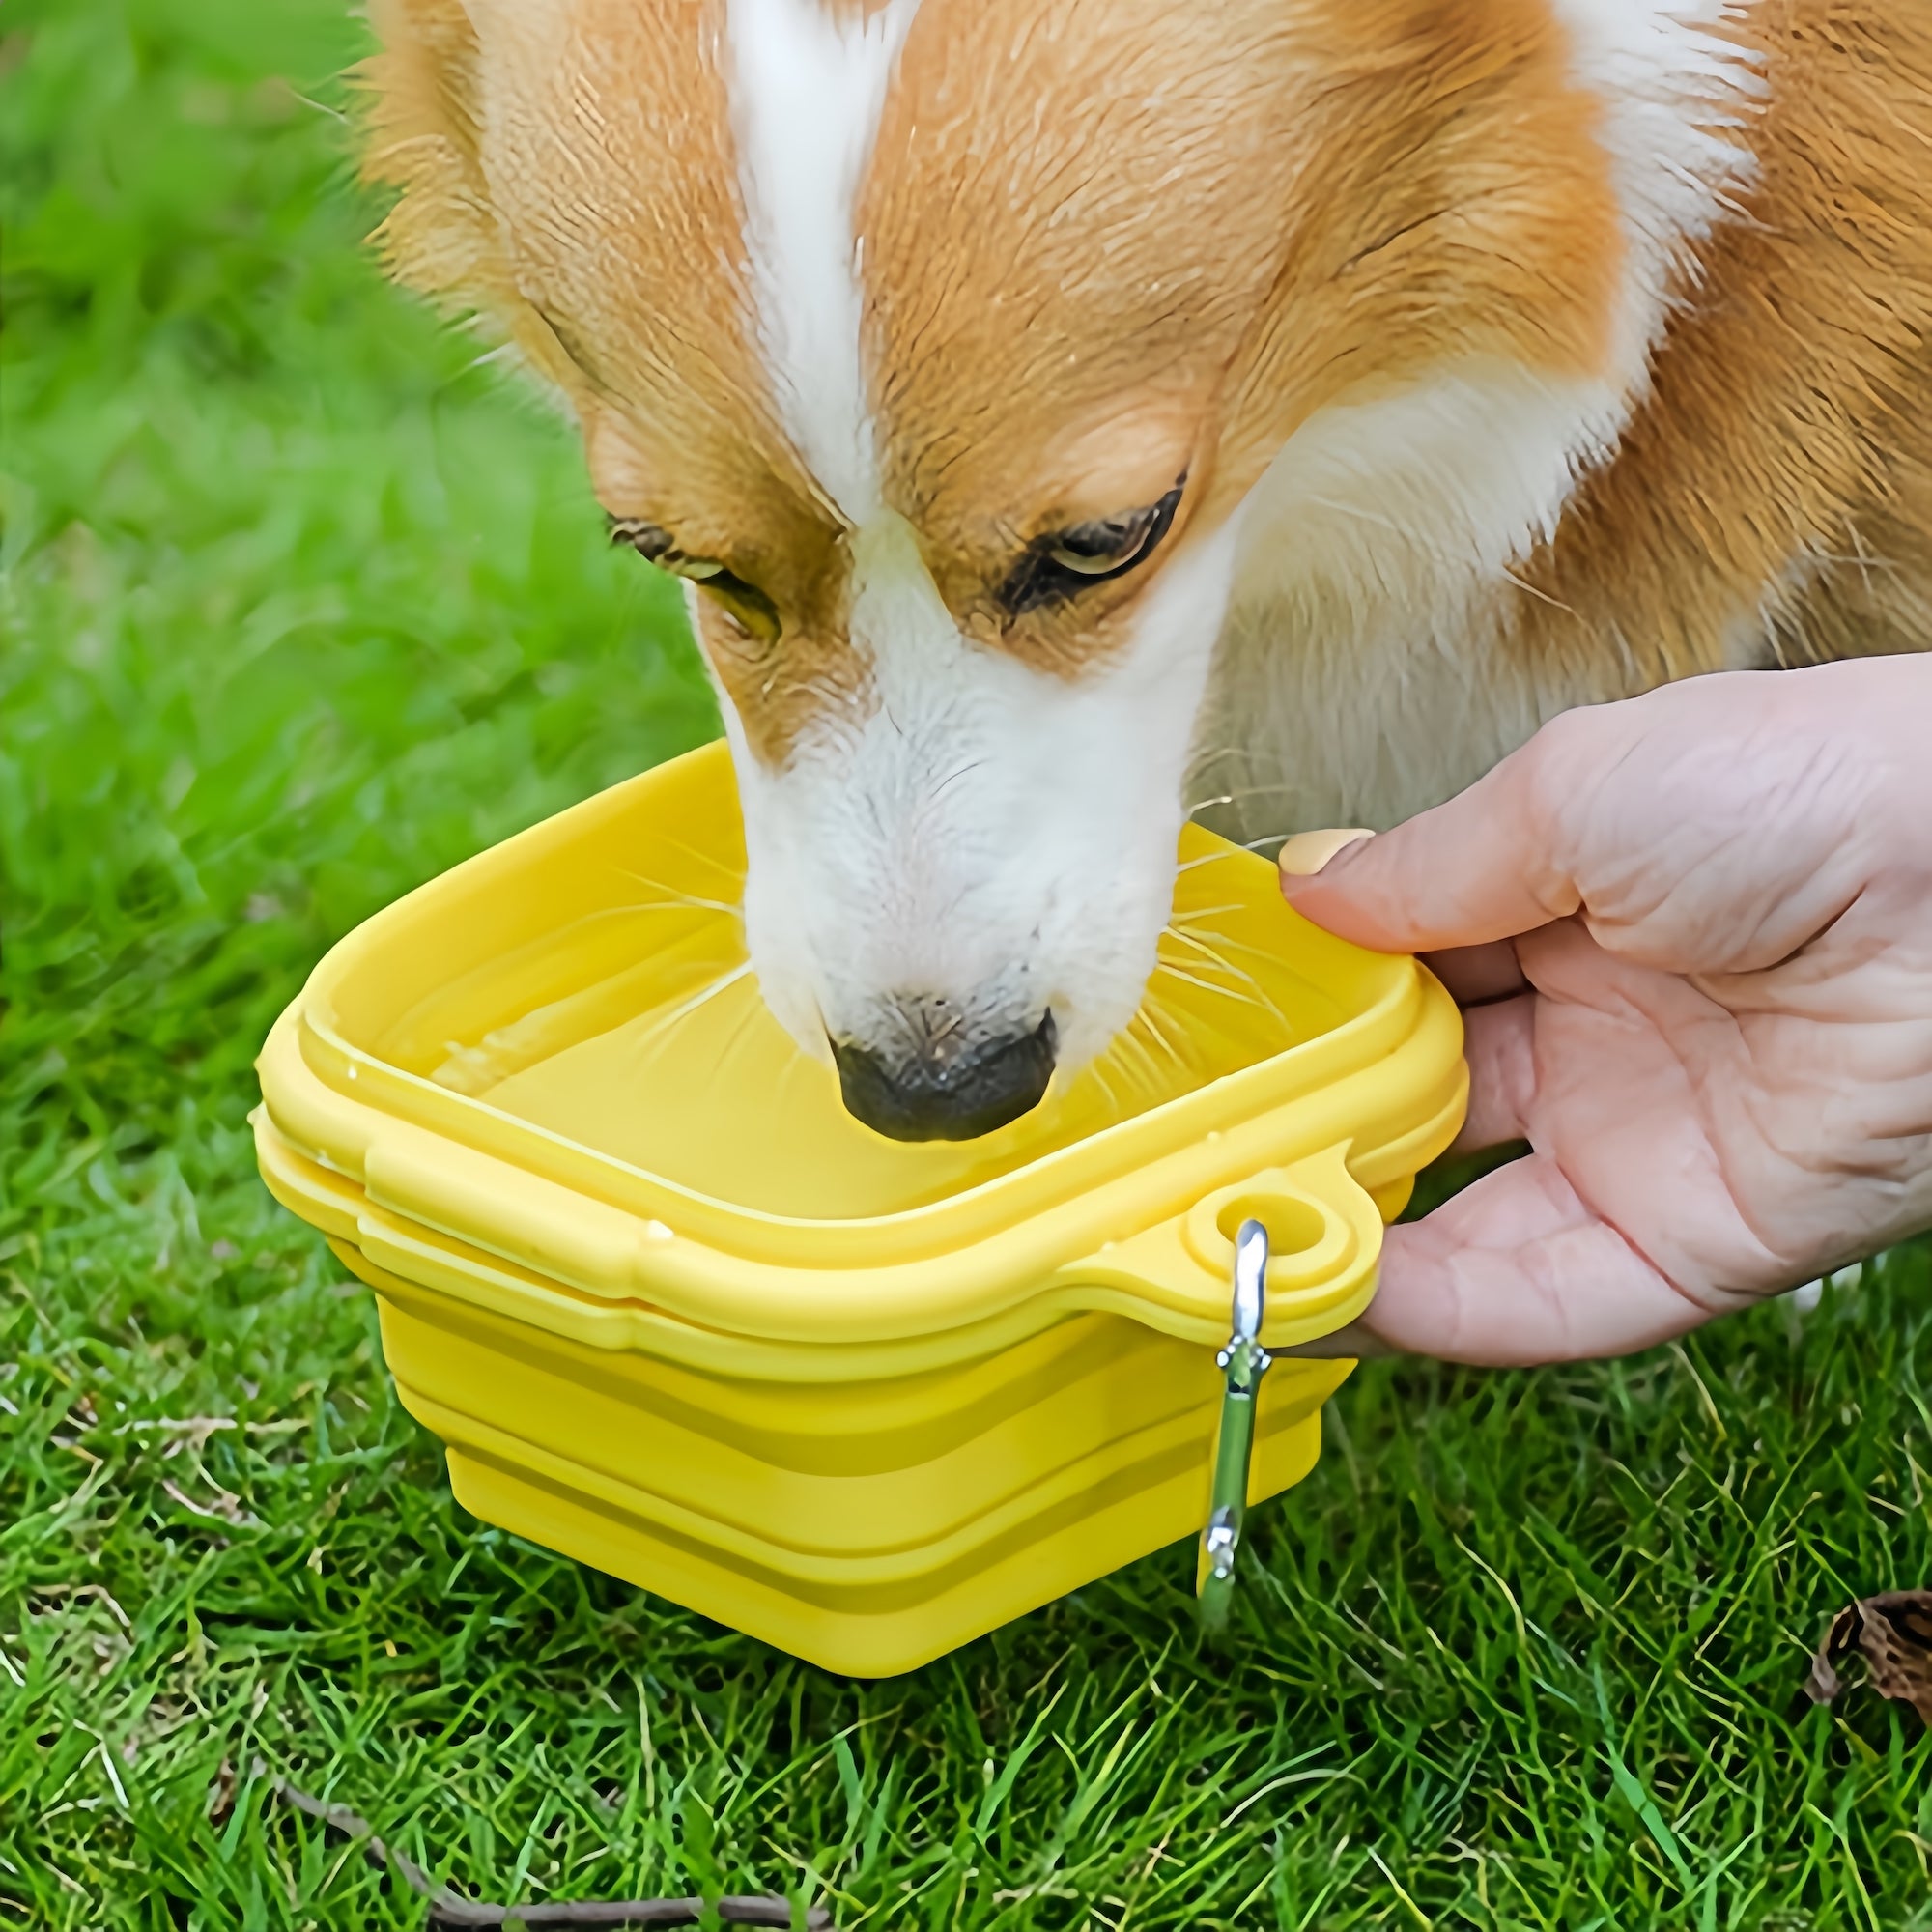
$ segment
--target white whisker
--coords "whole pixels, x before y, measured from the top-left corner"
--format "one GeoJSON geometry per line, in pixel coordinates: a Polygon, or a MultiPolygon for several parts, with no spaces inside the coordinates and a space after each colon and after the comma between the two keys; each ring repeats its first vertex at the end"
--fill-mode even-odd
{"type": "Polygon", "coordinates": [[[1133,1024],[1143,1025],[1179,1066],[1186,1068],[1188,1064],[1184,1056],[1167,1036],[1153,1016],[1154,999],[1150,997],[1137,1014],[1133,1024]]]}
{"type": "Polygon", "coordinates": [[[1169,962],[1158,962],[1154,970],[1155,975],[1165,974],[1200,989],[1215,993],[1244,1005],[1264,1007],[1265,1003],[1252,994],[1243,992],[1235,987],[1223,986],[1186,971],[1169,962]]]}
{"type": "Polygon", "coordinates": [[[1186,809],[1189,813],[1218,806],[1235,804],[1245,798],[1292,793],[1301,789],[1300,785],[1285,782],[1237,787],[1223,793],[1192,802],[1186,809]]]}
{"type": "MultiPolygon", "coordinates": [[[[1165,931],[1179,942],[1193,949],[1214,964],[1249,985],[1266,1009],[1273,1013],[1292,1034],[1294,1030],[1288,1017],[1270,997],[1259,980],[1200,938],[1183,927],[1171,923],[1165,931]]],[[[1239,948],[1264,959],[1271,956],[1255,948],[1239,948]]]]}
{"type": "MultiPolygon", "coordinates": [[[[749,961],[741,963],[708,983],[696,994],[658,1017],[640,1038],[645,1042],[656,1041],[660,1046],[672,1028],[710,1002],[750,976],[752,968],[749,961]]],[[[645,1056],[645,1064],[655,1057],[655,1049],[645,1056]]]]}
{"type": "Polygon", "coordinates": [[[719,1051],[714,1071],[722,1072],[732,1054],[749,1035],[761,1009],[761,1002],[753,1000],[746,1003],[743,1012],[732,1028],[719,1051]]]}
{"type": "MultiPolygon", "coordinates": [[[[1251,956],[1267,961],[1272,964],[1279,964],[1279,955],[1265,949],[1235,940],[1224,934],[1217,933],[1215,937],[1223,944],[1234,951],[1247,953],[1251,956]]],[[[1223,962],[1229,964],[1232,970],[1240,970],[1233,967],[1232,962],[1223,962]]],[[[1177,930],[1171,924],[1169,930],[1177,930]]]]}
{"type": "Polygon", "coordinates": [[[654,901],[641,901],[618,907],[612,910],[635,911],[687,908],[716,912],[743,922],[742,904],[707,898],[680,892],[657,880],[626,867],[617,867],[622,875],[658,893],[662,896],[654,901]]]}
{"type": "Polygon", "coordinates": [[[744,870],[717,857],[715,853],[707,852],[673,834],[660,830],[655,836],[664,842],[676,848],[696,861],[707,869],[725,873],[737,884],[743,884],[744,870]]]}
{"type": "Polygon", "coordinates": [[[1177,868],[1177,873],[1184,873],[1210,864],[1224,862],[1234,857],[1235,853],[1231,850],[1218,850],[1179,864],[1177,868]]]}
{"type": "Polygon", "coordinates": [[[1125,1118],[1128,1110],[1123,1107],[1120,1098],[1099,1069],[1098,1062],[1090,1065],[1086,1071],[1086,1077],[1091,1078],[1105,1099],[1108,1108],[1117,1121],[1125,1118]]]}
{"type": "MultiPolygon", "coordinates": [[[[1167,1083],[1162,1079],[1160,1069],[1151,1051],[1144,1042],[1134,1037],[1132,1024],[1116,1037],[1117,1049],[1130,1049],[1144,1062],[1146,1086],[1151,1094],[1159,1094],[1165,1091],[1167,1083]]],[[[1122,1065],[1122,1071],[1128,1069],[1122,1065]]]]}

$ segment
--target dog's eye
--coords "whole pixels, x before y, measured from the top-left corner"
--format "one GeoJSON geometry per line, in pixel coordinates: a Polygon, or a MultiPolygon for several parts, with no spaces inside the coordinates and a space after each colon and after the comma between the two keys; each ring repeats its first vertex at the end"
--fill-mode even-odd
{"type": "Polygon", "coordinates": [[[1046,554],[1055,566],[1084,577],[1104,577],[1137,562],[1152,542],[1159,505],[1072,526],[1061,534],[1046,554]]]}
{"type": "Polygon", "coordinates": [[[666,529],[641,520],[612,517],[609,521],[611,544],[630,548],[659,567],[693,582],[724,607],[727,614],[748,638],[765,645],[776,641],[781,626],[775,607],[767,595],[714,559],[689,557],[666,529]]]}
{"type": "Polygon", "coordinates": [[[1166,534],[1180,500],[1185,478],[1152,505],[1082,524],[1034,539],[999,592],[999,601],[1011,614],[1070,597],[1091,584],[1122,576],[1145,561],[1166,534]]]}

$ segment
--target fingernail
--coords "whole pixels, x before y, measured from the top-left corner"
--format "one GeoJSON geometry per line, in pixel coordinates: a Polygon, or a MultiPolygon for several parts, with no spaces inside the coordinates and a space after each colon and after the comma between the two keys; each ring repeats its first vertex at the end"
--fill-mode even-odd
{"type": "Polygon", "coordinates": [[[1279,869],[1286,878],[1309,877],[1319,873],[1340,852],[1374,836],[1371,831],[1364,829],[1330,829],[1298,834],[1290,838],[1281,848],[1278,859],[1279,869]]]}

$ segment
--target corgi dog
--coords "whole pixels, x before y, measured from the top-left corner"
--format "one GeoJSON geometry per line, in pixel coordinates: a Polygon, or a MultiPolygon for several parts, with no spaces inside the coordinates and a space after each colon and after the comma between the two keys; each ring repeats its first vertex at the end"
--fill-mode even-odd
{"type": "Polygon", "coordinates": [[[1137,1010],[1172,900],[1179,827],[1206,803],[1243,839],[1331,825],[1384,826],[1461,788],[1556,712],[1708,670],[1918,648],[1932,639],[1932,14],[1924,0],[376,0],[365,172],[397,195],[379,239],[397,277],[490,324],[569,408],[614,539],[682,579],[736,763],[749,853],[744,926],[764,1000],[804,1049],[836,1063],[851,1112],[895,1138],[968,1138],[1012,1121],[1105,1046],[1137,1010]]]}

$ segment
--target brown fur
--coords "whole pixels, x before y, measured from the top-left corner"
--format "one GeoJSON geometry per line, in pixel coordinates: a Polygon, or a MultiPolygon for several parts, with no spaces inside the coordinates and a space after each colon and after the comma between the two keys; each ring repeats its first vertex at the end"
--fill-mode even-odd
{"type": "Polygon", "coordinates": [[[1144,584],[1136,579],[1003,627],[989,599],[1025,537],[1159,496],[1188,468],[1190,513],[1215,520],[1245,493],[1297,424],[1324,405],[1383,393],[1452,355],[1502,355],[1560,373],[1593,368],[1618,265],[1616,213],[1587,101],[1567,81],[1563,40],[1534,0],[1495,0],[1486,10],[1407,0],[1331,0],[1291,8],[1270,0],[1179,10],[1162,0],[984,0],[923,10],[913,26],[861,210],[890,494],[926,536],[928,561],[950,606],[978,636],[1071,675],[1115,645],[1144,584]],[[1134,494],[1068,497],[1055,487],[1055,446],[1088,424],[1139,402],[1167,406],[1192,425],[1134,494]],[[1189,82],[1224,71],[1230,43],[1246,48],[1238,90],[1189,82]]]}
{"type": "Polygon", "coordinates": [[[841,640],[842,583],[828,564],[838,529],[792,455],[771,411],[751,320],[739,202],[716,51],[722,17],[716,0],[585,0],[507,10],[487,66],[462,0],[378,0],[373,14],[384,47],[367,70],[373,99],[366,175],[403,192],[377,237],[395,273],[423,292],[484,313],[568,399],[583,428],[592,475],[607,510],[671,527],[688,554],[720,558],[773,596],[789,617],[782,666],[716,610],[701,616],[707,653],[770,757],[783,756],[787,719],[862,679],[841,640]]]}
{"type": "MultiPolygon", "coordinates": [[[[1073,677],[1116,648],[1153,570],[1014,620],[991,597],[1023,543],[1066,523],[1151,500],[1186,468],[1184,519],[1214,518],[1247,489],[1297,425],[1328,403],[1374,397],[1448,359],[1483,355],[1578,376],[1598,367],[1619,258],[1615,206],[1590,103],[1567,79],[1567,47],[1542,0],[1257,0],[1191,9],[1143,0],[928,0],[913,26],[860,209],[889,497],[914,523],[933,577],[964,629],[1037,666],[1073,677]],[[1240,88],[1190,97],[1186,74],[1242,45],[1240,88]]],[[[1932,9],[1869,0],[1763,0],[1743,28],[1766,54],[1771,105],[1750,136],[1762,168],[1749,207],[1717,233],[1616,460],[1583,483],[1557,531],[1498,596],[1484,646],[1549,709],[1720,666],[1919,647],[1932,633],[1932,9]]],[[[381,236],[397,273],[432,294],[485,309],[579,411],[606,506],[655,522],[769,592],[786,622],[774,651],[707,610],[701,637],[756,751],[775,765],[816,712],[864,702],[866,670],[845,640],[846,535],[779,430],[755,345],[718,50],[722,0],[561,0],[505,10],[487,58],[459,0],[380,0],[370,175],[403,191],[381,236]]]]}
{"type": "Polygon", "coordinates": [[[1618,461],[1584,484],[1554,539],[1520,573],[1548,600],[1516,599],[1505,645],[1579,696],[1609,697],[1732,663],[1785,664],[1927,647],[1932,641],[1932,8],[1814,0],[1769,0],[1750,19],[1767,58],[1769,107],[1753,136],[1762,173],[1744,218],[1722,227],[1706,251],[1703,284],[1658,358],[1654,393],[1627,432],[1618,461]]]}

